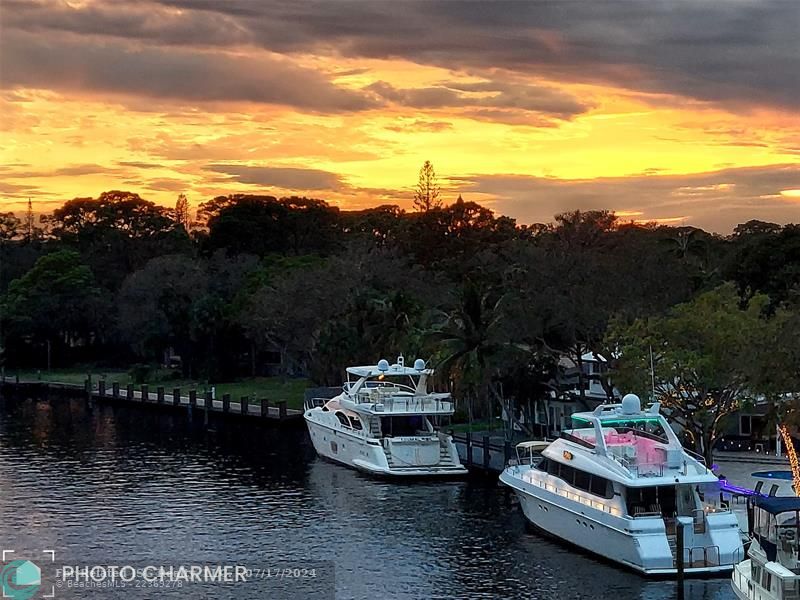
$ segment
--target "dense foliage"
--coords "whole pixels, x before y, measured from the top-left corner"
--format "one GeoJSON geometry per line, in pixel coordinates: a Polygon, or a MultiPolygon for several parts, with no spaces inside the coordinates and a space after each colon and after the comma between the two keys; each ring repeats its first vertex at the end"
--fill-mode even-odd
{"type": "MultiPolygon", "coordinates": [[[[128,192],[110,191],[97,198],[76,198],[42,218],[35,232],[12,214],[0,214],[0,282],[4,368],[60,366],[89,363],[108,366],[166,362],[168,353],[179,355],[183,375],[212,380],[264,373],[270,367],[287,376],[304,375],[323,385],[338,385],[342,367],[402,353],[437,363],[472,411],[485,415],[499,395],[523,403],[550,395],[557,362],[565,356],[579,364],[586,353],[611,357],[626,388],[647,392],[650,347],[654,348],[657,376],[689,390],[672,403],[675,414],[692,409],[683,399],[720,406],[732,390],[778,394],[798,388],[794,329],[800,277],[800,227],[751,221],[726,238],[688,227],[625,223],[607,210],[558,214],[553,224],[522,225],[464,199],[413,213],[391,206],[345,212],[318,199],[239,195],[217,197],[201,205],[195,222],[190,222],[184,197],[173,212],[128,192]],[[782,327],[757,328],[781,318],[782,327]]],[[[717,413],[694,414],[700,439],[714,443],[708,428],[717,413]]]]}

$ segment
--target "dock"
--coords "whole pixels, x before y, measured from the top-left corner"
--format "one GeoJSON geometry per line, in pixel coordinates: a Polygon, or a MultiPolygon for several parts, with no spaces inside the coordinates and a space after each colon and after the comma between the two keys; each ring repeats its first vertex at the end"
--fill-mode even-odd
{"type": "Polygon", "coordinates": [[[200,393],[195,389],[187,390],[186,394],[179,388],[167,389],[163,386],[138,385],[128,384],[123,387],[115,381],[109,388],[102,379],[94,384],[87,380],[83,385],[79,384],[44,381],[28,381],[3,377],[0,381],[0,386],[4,392],[8,390],[16,393],[47,394],[61,394],[76,397],[84,397],[91,402],[104,402],[114,404],[135,404],[181,410],[192,412],[199,409],[207,418],[209,414],[231,415],[277,422],[296,422],[302,419],[303,411],[289,408],[286,400],[272,401],[264,398],[260,399],[246,396],[234,400],[228,393],[219,398],[213,398],[210,391],[200,393]]]}
{"type": "Polygon", "coordinates": [[[470,470],[481,472],[488,475],[495,475],[502,472],[510,459],[514,457],[514,447],[512,442],[506,440],[502,433],[492,432],[457,432],[449,431],[458,452],[461,463],[470,470]]]}

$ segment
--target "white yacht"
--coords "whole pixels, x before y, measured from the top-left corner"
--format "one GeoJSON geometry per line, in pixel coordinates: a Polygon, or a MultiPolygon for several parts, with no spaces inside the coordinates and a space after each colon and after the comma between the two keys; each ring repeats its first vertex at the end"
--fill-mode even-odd
{"type": "Polygon", "coordinates": [[[800,559],[798,555],[800,539],[800,498],[794,496],[773,497],[757,495],[750,499],[748,509],[750,526],[751,541],[748,552],[748,558],[735,566],[732,576],[732,586],[736,597],[742,600],[797,600],[800,596],[800,559]]]}
{"type": "Polygon", "coordinates": [[[433,393],[427,387],[434,370],[426,368],[424,360],[417,359],[412,367],[406,367],[401,355],[393,366],[381,359],[377,365],[350,367],[346,369],[348,376],[342,393],[330,400],[315,399],[307,403],[304,415],[313,445],[319,455],[371,474],[390,476],[445,476],[466,474],[467,470],[461,465],[452,437],[436,430],[441,418],[450,416],[455,412],[449,393],[433,393]]]}
{"type": "MultiPolygon", "coordinates": [[[[543,449],[539,460],[517,460],[501,473],[501,481],[515,490],[525,517],[537,528],[574,545],[647,575],[668,576],[677,572],[677,528],[681,526],[684,536],[683,563],[687,576],[729,571],[744,557],[737,519],[720,501],[719,482],[700,457],[684,449],[656,404],[643,412],[638,396],[629,394],[618,404],[602,405],[592,412],[573,414],[573,427],[543,449]]],[[[528,452],[532,448],[523,444],[522,449],[528,452]]]]}

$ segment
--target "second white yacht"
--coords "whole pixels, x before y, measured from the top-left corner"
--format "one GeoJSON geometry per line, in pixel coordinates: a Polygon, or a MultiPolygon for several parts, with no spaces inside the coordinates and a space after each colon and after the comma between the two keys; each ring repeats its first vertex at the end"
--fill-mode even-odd
{"type": "Polygon", "coordinates": [[[718,478],[704,465],[702,458],[684,449],[656,404],[643,412],[638,396],[628,394],[620,404],[601,405],[595,411],[573,414],[573,428],[542,450],[540,460],[520,461],[507,467],[499,479],[516,491],[525,518],[537,528],[569,543],[647,575],[668,576],[677,573],[677,528],[682,526],[684,537],[683,560],[687,576],[729,571],[744,557],[737,519],[720,501],[718,478]]]}

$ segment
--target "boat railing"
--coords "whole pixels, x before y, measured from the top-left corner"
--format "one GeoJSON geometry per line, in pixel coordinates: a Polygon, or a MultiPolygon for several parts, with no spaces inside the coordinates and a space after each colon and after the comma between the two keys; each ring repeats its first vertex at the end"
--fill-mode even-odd
{"type": "Polygon", "coordinates": [[[613,453],[608,454],[619,464],[629,471],[632,477],[636,478],[645,477],[659,477],[663,476],[666,464],[664,461],[655,463],[640,463],[636,461],[635,457],[630,457],[620,456],[613,453]]]}
{"type": "Polygon", "coordinates": [[[451,412],[453,409],[453,403],[433,395],[419,396],[409,396],[405,397],[401,396],[385,395],[372,396],[367,394],[363,395],[359,394],[356,398],[357,404],[370,404],[382,406],[384,412],[392,412],[396,411],[409,412],[451,412]]]}
{"type": "Polygon", "coordinates": [[[683,451],[704,466],[707,466],[705,458],[701,455],[685,448],[683,448],[683,451]]]}
{"type": "Polygon", "coordinates": [[[322,407],[331,399],[327,398],[310,398],[305,401],[305,408],[308,409],[322,407]]]}
{"type": "Polygon", "coordinates": [[[697,546],[684,548],[684,563],[689,567],[707,567],[720,566],[721,562],[719,546],[714,545],[708,546],[697,546]]]}
{"type": "Polygon", "coordinates": [[[641,512],[635,512],[633,516],[634,519],[647,518],[655,518],[653,517],[661,518],[663,517],[662,513],[657,511],[643,511],[641,512]]]}

